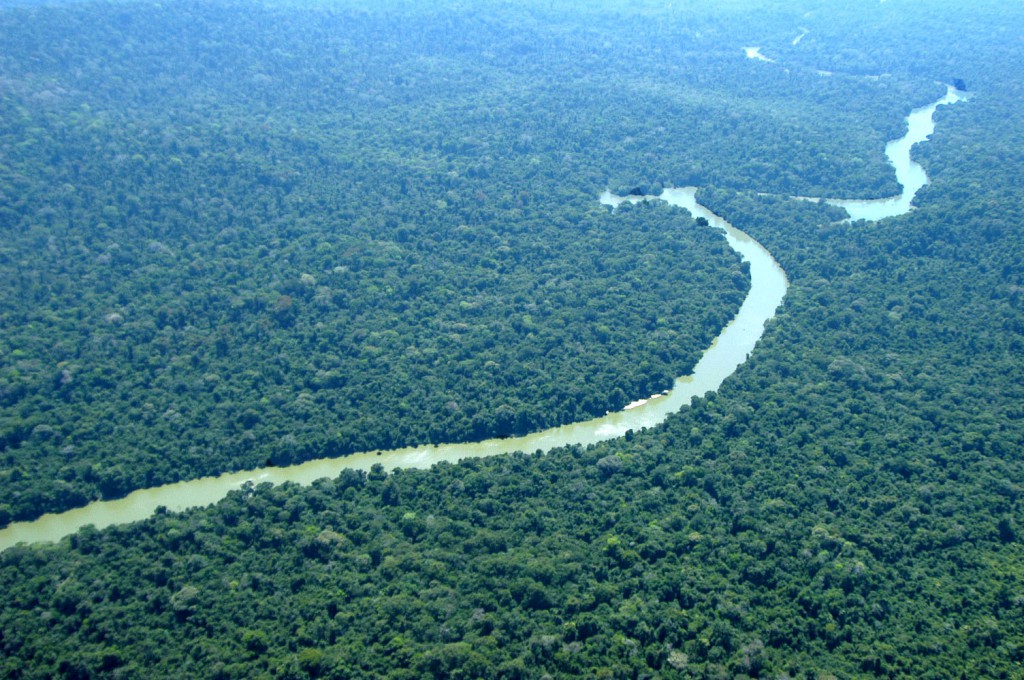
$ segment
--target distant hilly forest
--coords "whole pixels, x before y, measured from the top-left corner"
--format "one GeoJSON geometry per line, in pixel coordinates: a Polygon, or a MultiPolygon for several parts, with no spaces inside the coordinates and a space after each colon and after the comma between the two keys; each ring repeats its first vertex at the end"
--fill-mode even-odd
{"type": "Polygon", "coordinates": [[[725,384],[657,426],[603,443],[442,464],[428,470],[352,471],[308,485],[247,485],[215,505],[101,530],[88,527],[55,545],[19,545],[0,554],[0,677],[788,678],[1010,678],[1024,675],[1024,200],[1019,185],[1024,166],[1024,7],[1006,3],[757,1],[716,3],[414,2],[1,2],[0,16],[0,527],[179,480],[376,449],[511,436],[595,417],[667,388],[690,370],[747,296],[750,272],[717,231],[658,201],[612,210],[597,201],[603,191],[653,195],[670,186],[700,186],[697,199],[761,242],[785,268],[791,288],[753,354],[725,384]],[[842,210],[790,197],[881,198],[900,192],[883,147],[904,132],[907,112],[939,98],[956,78],[970,91],[968,101],[937,110],[935,134],[913,152],[931,177],[909,214],[876,222],[844,222],[842,210]]]}

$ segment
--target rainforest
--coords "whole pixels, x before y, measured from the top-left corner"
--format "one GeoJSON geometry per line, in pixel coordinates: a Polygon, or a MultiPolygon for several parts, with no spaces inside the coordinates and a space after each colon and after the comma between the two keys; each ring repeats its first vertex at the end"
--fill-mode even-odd
{"type": "Polygon", "coordinates": [[[1024,671],[1024,201],[1018,182],[1024,167],[1024,7],[1003,3],[733,0],[729,2],[305,0],[179,2],[0,0],[0,531],[19,530],[0,551],[0,673],[3,677],[668,678],[1020,677],[1024,671]],[[543,446],[539,433],[669,401],[761,290],[755,266],[718,228],[719,217],[761,245],[785,287],[760,309],[751,348],[713,385],[651,423],[543,446]],[[184,484],[181,506],[105,511],[167,484],[184,484]],[[845,210],[843,200],[889,199],[904,192],[906,205],[883,215],[845,210]],[[189,484],[228,473],[222,493],[189,501],[189,484]],[[902,138],[921,180],[915,192],[891,149],[902,138]],[[468,447],[407,466],[394,450],[441,451],[450,444],[468,447]],[[910,140],[907,116],[931,106],[932,130],[910,140]],[[315,459],[324,476],[295,484],[286,474],[315,459]],[[681,187],[695,187],[697,208],[673,205],[681,187]]]}

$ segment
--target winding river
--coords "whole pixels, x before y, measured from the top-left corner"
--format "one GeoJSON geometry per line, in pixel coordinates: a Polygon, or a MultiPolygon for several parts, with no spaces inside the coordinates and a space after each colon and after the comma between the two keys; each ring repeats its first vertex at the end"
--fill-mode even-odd
{"type": "Polygon", "coordinates": [[[826,199],[826,203],[844,208],[852,220],[878,220],[907,213],[912,209],[912,201],[918,191],[929,182],[923,166],[911,159],[911,149],[915,144],[926,141],[934,131],[934,114],[938,106],[950,104],[963,100],[967,96],[948,85],[946,95],[934,103],[913,110],[908,116],[908,133],[901,138],[888,142],[885,149],[886,156],[895,169],[896,179],[902,188],[901,195],[892,198],[871,200],[841,199],[826,199]]]}
{"type": "MultiPolygon", "coordinates": [[[[334,459],[320,459],[289,467],[275,467],[232,473],[139,490],[120,500],[96,502],[61,514],[47,514],[34,521],[15,523],[0,531],[0,551],[22,542],[54,542],[89,524],[99,528],[148,518],[161,506],[173,511],[214,503],[246,483],[309,483],[321,478],[337,476],[343,469],[369,470],[377,462],[389,470],[397,468],[426,468],[442,461],[455,462],[463,458],[490,456],[519,451],[548,450],[565,445],[587,445],[618,437],[629,431],[657,425],[694,398],[715,390],[747,359],[785,295],[788,283],[784,272],[768,251],[756,241],[695,201],[695,187],[665,189],[657,198],[689,211],[695,217],[704,217],[710,225],[722,231],[730,246],[750,265],[751,287],[737,314],[703,354],[692,374],[677,379],[670,393],[636,401],[622,411],[588,421],[563,426],[520,437],[470,443],[414,447],[388,451],[371,451],[334,459]]],[[[904,189],[898,198],[865,201],[824,199],[847,210],[852,219],[879,219],[908,211],[915,193],[928,182],[922,167],[910,159],[911,146],[928,138],[934,128],[932,116],[937,106],[958,101],[962,97],[951,88],[946,96],[933,104],[913,111],[908,117],[908,133],[902,138],[889,143],[886,152],[904,189]]],[[[625,201],[652,200],[656,197],[619,197],[606,192],[599,197],[603,204],[615,206],[625,201]]]]}

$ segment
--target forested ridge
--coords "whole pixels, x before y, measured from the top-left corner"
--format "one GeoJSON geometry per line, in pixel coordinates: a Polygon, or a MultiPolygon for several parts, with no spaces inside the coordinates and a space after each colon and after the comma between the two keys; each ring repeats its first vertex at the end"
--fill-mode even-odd
{"type": "MultiPolygon", "coordinates": [[[[608,366],[606,380],[585,395],[609,400],[624,366],[614,357],[666,350],[635,305],[647,292],[658,315],[692,281],[706,306],[678,312],[699,324],[664,370],[690,362],[744,294],[745,274],[720,241],[656,202],[610,214],[594,204],[601,188],[657,190],[658,185],[698,183],[700,201],[764,243],[791,281],[786,301],[748,361],[723,386],[659,426],[603,444],[443,464],[427,471],[351,472],[309,486],[247,486],[214,506],[100,531],[86,529],[54,546],[17,547],[0,555],[0,670],[9,677],[145,677],[156,672],[201,677],[1019,677],[1024,659],[1024,559],[1021,498],[1024,403],[1020,174],[1022,16],[1017,8],[887,3],[867,11],[858,5],[761,7],[756,23],[728,6],[682,18],[644,7],[608,14],[500,6],[489,60],[481,67],[443,12],[402,14],[444,33],[448,74],[530,73],[526,110],[510,87],[506,116],[536,123],[501,152],[491,151],[483,197],[467,207],[437,189],[431,163],[477,157],[467,149],[432,147],[419,180],[390,194],[394,211],[445,200],[445,209],[493,211],[467,223],[529,252],[562,233],[548,222],[585,223],[630,274],[650,262],[662,275],[630,289],[628,303],[603,293],[627,327],[607,326],[610,334],[643,331],[624,354],[580,357],[578,366],[608,366]],[[970,101],[937,110],[937,132],[914,152],[932,179],[907,215],[874,223],[846,222],[837,208],[788,199],[787,195],[862,196],[896,193],[880,150],[910,109],[935,98],[954,75],[971,86],[970,101]],[[622,58],[601,60],[600,79],[570,48],[575,44],[622,58]],[[685,238],[687,252],[708,252],[704,277],[671,249],[685,238]],[[683,53],[694,59],[685,79],[659,75],[683,53]],[[760,43],[776,64],[744,60],[738,47],[760,43]],[[551,39],[532,51],[511,26],[551,39]],[[567,150],[585,124],[594,133],[585,146],[567,150]],[[572,112],[566,127],[536,125],[572,112]],[[674,117],[643,117],[670,106],[674,117]]],[[[404,239],[382,220],[361,234],[360,266],[407,283],[408,268],[387,258],[420,251],[431,218],[426,210],[404,239]]],[[[308,300],[284,274],[262,309],[289,295],[295,315],[291,325],[267,322],[267,341],[296,342],[327,312],[305,316],[308,300]]],[[[506,264],[489,300],[502,305],[529,276],[506,264]]],[[[452,257],[434,275],[466,276],[465,287],[490,279],[452,257]]],[[[274,349],[282,381],[295,380],[297,352],[288,345],[274,349]]],[[[307,231],[300,230],[274,245],[304,264],[307,231]]],[[[602,272],[596,263],[577,275],[576,294],[589,299],[602,272]]],[[[375,148],[372,167],[409,165],[408,156],[386,157],[391,139],[375,148]]],[[[530,309],[538,338],[558,326],[530,309]]],[[[197,403],[211,388],[179,392],[177,403],[197,403]]],[[[46,224],[33,216],[39,253],[46,253],[46,224]]],[[[3,449],[8,458],[30,451],[31,437],[3,449]]],[[[496,331],[495,350],[524,349],[496,331]]],[[[3,203],[25,221],[24,210],[5,191],[3,203]]],[[[275,265],[254,257],[252,278],[275,265]]],[[[27,255],[5,242],[6,263],[27,255]]],[[[530,364],[513,354],[506,376],[530,364]]],[[[30,331],[4,321],[4,338],[30,331]]],[[[61,212],[49,228],[71,233],[61,212]]],[[[446,341],[435,346],[439,357],[456,350],[446,341]]],[[[563,236],[561,247],[586,247],[563,236]]]]}

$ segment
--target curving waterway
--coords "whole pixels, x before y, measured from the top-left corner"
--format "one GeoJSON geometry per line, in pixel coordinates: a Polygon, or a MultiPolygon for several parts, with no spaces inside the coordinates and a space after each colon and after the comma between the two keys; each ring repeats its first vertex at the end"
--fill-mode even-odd
{"type": "Polygon", "coordinates": [[[934,114],[938,106],[955,103],[965,99],[966,95],[947,85],[947,94],[934,103],[913,110],[907,117],[908,131],[903,137],[888,142],[885,149],[886,156],[895,169],[896,179],[902,188],[901,194],[892,198],[869,200],[845,199],[826,199],[826,203],[840,207],[846,210],[852,220],[865,220],[874,221],[907,213],[913,208],[912,202],[917,192],[929,182],[924,167],[911,159],[911,149],[915,144],[926,141],[934,131],[934,114]]]}
{"type": "MultiPolygon", "coordinates": [[[[320,478],[337,476],[344,469],[368,470],[377,462],[389,470],[396,468],[427,468],[441,461],[456,462],[464,458],[490,456],[519,451],[547,450],[568,445],[588,445],[622,436],[628,431],[655,426],[699,395],[714,391],[744,362],[764,332],[765,325],[781,303],[787,288],[785,273],[766,249],[753,239],[695,201],[696,187],[666,189],[659,198],[690,211],[694,217],[704,217],[714,227],[722,230],[729,244],[750,266],[751,288],[735,317],[705,351],[691,374],[677,379],[668,393],[633,402],[625,410],[594,419],[512,438],[494,439],[471,443],[420,446],[387,451],[372,451],[331,459],[320,459],[288,467],[273,467],[193,480],[135,491],[123,499],[97,502],[59,514],[48,514],[34,521],[13,524],[0,532],[0,551],[21,542],[56,541],[90,523],[98,528],[144,519],[161,506],[173,511],[214,503],[247,482],[295,483],[308,484],[320,478]]],[[[603,204],[615,206],[625,200],[606,192],[599,198],[603,204]]],[[[633,202],[655,197],[630,197],[633,202]]]]}
{"type": "MultiPolygon", "coordinates": [[[[318,479],[335,477],[344,469],[368,470],[377,462],[389,470],[397,468],[426,468],[443,461],[454,462],[465,458],[490,456],[519,451],[547,450],[566,445],[586,445],[619,437],[629,431],[657,425],[696,397],[715,390],[747,359],[784,297],[788,285],[785,273],[768,251],[756,241],[695,201],[695,187],[665,189],[657,198],[689,211],[695,217],[704,217],[710,225],[722,231],[729,244],[750,266],[751,288],[735,317],[705,351],[691,374],[677,379],[670,393],[636,401],[622,411],[588,421],[563,426],[520,437],[464,443],[359,453],[341,458],[316,460],[289,467],[275,467],[227,474],[139,490],[120,500],[95,502],[84,507],[59,514],[47,514],[34,521],[15,523],[0,531],[0,551],[20,543],[53,542],[89,524],[99,528],[148,518],[161,506],[173,511],[212,504],[246,483],[310,483],[318,479]]],[[[931,105],[914,110],[908,117],[908,134],[890,143],[885,149],[904,191],[898,198],[867,201],[824,200],[846,209],[853,219],[878,219],[909,211],[915,193],[928,182],[922,167],[910,159],[911,146],[927,139],[934,129],[933,114],[937,106],[961,100],[961,95],[950,89],[945,97],[931,105]]],[[[619,197],[606,192],[599,199],[606,205],[616,206],[624,201],[652,200],[656,197],[619,197]]]]}

